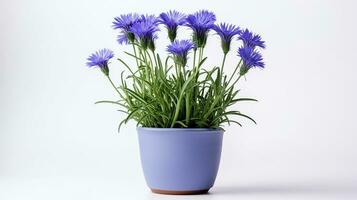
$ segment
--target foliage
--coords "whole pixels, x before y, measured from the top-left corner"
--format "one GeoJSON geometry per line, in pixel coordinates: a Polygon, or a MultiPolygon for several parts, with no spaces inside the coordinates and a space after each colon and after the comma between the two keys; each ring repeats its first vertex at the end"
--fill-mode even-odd
{"type": "Polygon", "coordinates": [[[175,11],[171,11],[166,14],[160,14],[165,18],[160,20],[152,15],[146,15],[130,14],[115,18],[115,29],[120,29],[120,43],[126,43],[132,46],[133,52],[125,52],[125,54],[135,60],[136,66],[129,66],[124,60],[116,58],[125,69],[121,74],[121,82],[117,87],[110,78],[108,64],[109,58],[103,63],[103,59],[93,58],[94,55],[100,56],[100,54],[93,54],[89,59],[101,60],[101,65],[96,65],[103,70],[108,69],[105,75],[119,96],[119,101],[100,101],[96,103],[111,103],[119,107],[118,110],[126,114],[126,118],[121,121],[119,127],[131,120],[135,120],[138,125],[145,127],[174,128],[222,128],[222,124],[229,123],[242,124],[233,116],[244,117],[255,123],[254,119],[236,110],[230,108],[237,103],[245,101],[256,101],[255,99],[239,97],[239,90],[235,87],[238,81],[253,67],[264,67],[261,57],[254,44],[261,48],[265,46],[259,35],[255,35],[247,30],[243,32],[238,27],[227,24],[219,26],[211,24],[216,20],[214,14],[207,11],[199,11],[189,17],[189,22],[183,22],[184,15],[175,11]],[[207,59],[204,55],[204,50],[208,31],[212,29],[216,31],[226,45],[222,45],[223,59],[221,65],[205,69],[204,66],[207,59]],[[230,75],[224,74],[224,66],[232,38],[236,35],[244,43],[236,53],[241,57],[234,69],[234,73],[230,75]],[[166,50],[170,53],[163,59],[155,50],[156,33],[160,24],[168,24],[170,21],[171,31],[167,26],[168,36],[171,42],[166,50]],[[193,29],[193,40],[176,40],[177,27],[185,25],[193,29]],[[187,56],[193,54],[193,59],[188,61],[187,56]],[[176,16],[181,18],[179,20],[169,19],[176,16]],[[203,28],[204,32],[194,33],[203,28]],[[208,25],[203,24],[207,21],[208,25]]]}

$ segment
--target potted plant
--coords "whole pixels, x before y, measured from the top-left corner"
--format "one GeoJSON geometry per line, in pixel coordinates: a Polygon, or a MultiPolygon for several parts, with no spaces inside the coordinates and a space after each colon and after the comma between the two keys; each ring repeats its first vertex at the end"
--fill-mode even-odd
{"type": "Polygon", "coordinates": [[[151,15],[125,14],[115,18],[112,27],[120,31],[117,40],[120,44],[131,45],[133,52],[123,52],[132,59],[135,65],[130,65],[118,57],[119,65],[125,69],[121,74],[121,82],[117,85],[111,80],[109,70],[109,60],[115,56],[109,48],[100,50],[90,56],[87,63],[88,67],[98,67],[109,81],[120,99],[113,101],[100,101],[96,103],[112,103],[119,107],[119,111],[124,112],[127,117],[121,121],[119,127],[131,120],[137,121],[137,127],[142,165],[146,181],[151,190],[156,193],[171,194],[190,194],[205,193],[213,186],[219,166],[222,145],[223,131],[222,125],[233,123],[240,125],[242,124],[232,117],[245,117],[255,122],[252,118],[236,110],[231,109],[231,106],[243,101],[256,101],[255,99],[238,97],[237,82],[253,68],[264,68],[262,57],[258,49],[264,49],[265,45],[260,36],[246,29],[243,30],[237,26],[225,23],[215,24],[216,16],[211,12],[202,10],[188,16],[173,10],[157,16],[151,15]],[[221,38],[222,62],[219,66],[207,67],[205,61],[204,51],[210,31],[215,33],[221,38]],[[243,45],[236,51],[239,58],[232,74],[224,73],[226,58],[231,49],[231,42],[234,37],[243,45]],[[165,27],[169,39],[167,48],[168,56],[162,58],[156,51],[155,45],[158,35],[159,27],[165,27]],[[193,31],[190,39],[182,40],[177,40],[177,28],[187,27],[193,31]]]}

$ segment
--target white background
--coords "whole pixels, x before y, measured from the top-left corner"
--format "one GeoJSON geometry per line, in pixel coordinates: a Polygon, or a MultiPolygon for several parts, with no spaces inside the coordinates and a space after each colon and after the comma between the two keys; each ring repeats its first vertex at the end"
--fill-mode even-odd
{"type": "MultiPolygon", "coordinates": [[[[356,104],[356,61],[357,51],[356,4],[351,1],[190,1],[113,1],[55,0],[10,1],[0,0],[0,7],[0,167],[0,200],[26,199],[235,199],[357,199],[357,189],[356,104]],[[199,196],[164,196],[151,194],[145,184],[140,164],[135,123],[129,123],[119,135],[116,131],[118,122],[123,116],[112,105],[94,105],[95,100],[116,99],[115,93],[99,70],[85,67],[86,59],[91,52],[104,47],[113,49],[118,57],[128,60],[121,51],[127,48],[116,44],[116,32],[110,27],[114,16],[130,12],[151,13],[155,14],[172,9],[190,13],[203,8],[215,11],[219,22],[228,22],[249,28],[261,34],[267,43],[267,49],[263,53],[267,69],[250,71],[246,80],[240,83],[242,96],[259,98],[259,103],[240,103],[236,108],[252,116],[258,121],[258,126],[244,120],[244,127],[226,127],[221,165],[216,184],[209,195],[199,196]]],[[[207,53],[211,65],[220,63],[221,51],[217,36],[210,36],[207,53]]],[[[119,74],[123,67],[113,60],[110,68],[114,80],[118,81],[119,74]]],[[[235,42],[226,67],[231,72],[236,61],[235,53],[237,46],[235,42]]],[[[162,52],[167,42],[162,34],[159,46],[162,52]]],[[[180,29],[182,38],[185,29],[180,29]]]]}

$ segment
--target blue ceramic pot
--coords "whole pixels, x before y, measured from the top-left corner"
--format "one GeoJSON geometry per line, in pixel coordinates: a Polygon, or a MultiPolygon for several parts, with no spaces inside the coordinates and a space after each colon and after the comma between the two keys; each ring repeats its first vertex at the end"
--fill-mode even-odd
{"type": "Polygon", "coordinates": [[[223,130],[213,129],[191,128],[147,128],[137,127],[139,139],[142,166],[147,184],[152,191],[156,193],[173,194],[189,194],[206,193],[213,185],[218,171],[222,147],[223,130]]]}

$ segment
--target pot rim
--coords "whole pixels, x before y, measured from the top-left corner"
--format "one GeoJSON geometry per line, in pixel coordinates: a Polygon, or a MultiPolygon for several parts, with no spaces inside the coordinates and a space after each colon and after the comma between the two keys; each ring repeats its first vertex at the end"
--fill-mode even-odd
{"type": "Polygon", "coordinates": [[[178,131],[187,132],[204,131],[215,131],[225,132],[225,130],[223,129],[204,128],[161,128],[145,127],[141,127],[139,126],[135,128],[138,130],[143,130],[160,131],[178,131]]]}

